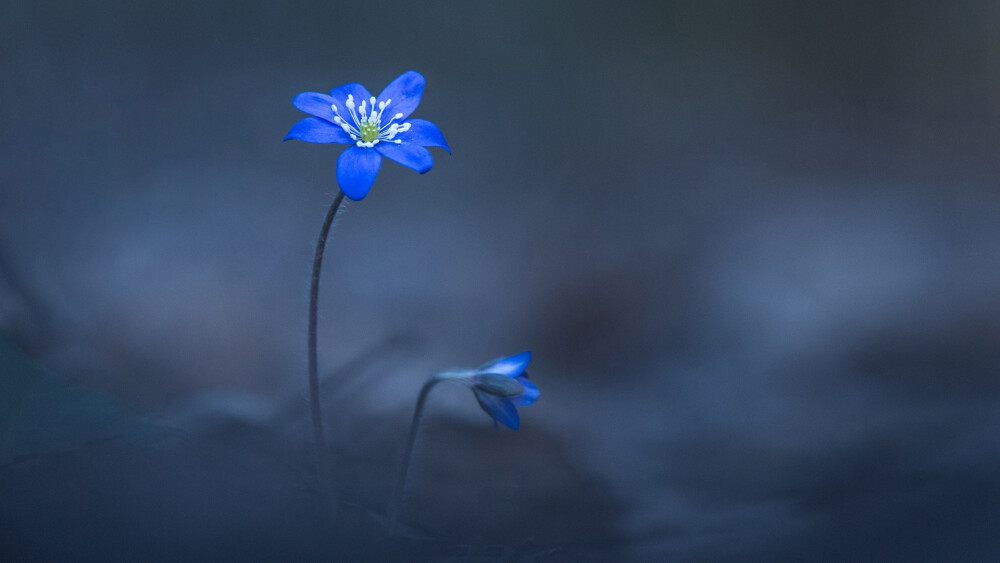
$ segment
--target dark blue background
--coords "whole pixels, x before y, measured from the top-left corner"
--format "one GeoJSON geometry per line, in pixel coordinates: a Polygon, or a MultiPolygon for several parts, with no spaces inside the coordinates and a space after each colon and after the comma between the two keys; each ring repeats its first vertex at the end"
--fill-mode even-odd
{"type": "Polygon", "coordinates": [[[994,561],[1000,554],[1000,191],[1000,8],[989,2],[232,2],[6,2],[0,7],[0,329],[39,365],[152,423],[184,430],[184,439],[117,440],[114,424],[53,445],[44,431],[25,439],[25,428],[61,424],[59,399],[27,418],[20,398],[8,402],[0,483],[0,559],[59,560],[373,558],[383,546],[377,521],[394,480],[415,395],[429,374],[531,349],[540,402],[521,409],[522,431],[496,433],[466,389],[436,389],[415,457],[405,518],[430,536],[420,556],[437,557],[465,549],[487,557],[579,561],[869,560],[994,561]],[[332,194],[338,146],[279,141],[301,115],[290,103],[295,94],[357,81],[375,92],[409,68],[423,72],[428,84],[416,116],[439,124],[455,154],[433,149],[436,165],[425,176],[386,161],[368,198],[348,205],[334,226],[322,287],[319,335],[327,421],[349,524],[336,541],[318,524],[305,379],[306,304],[313,244],[332,194]]]}

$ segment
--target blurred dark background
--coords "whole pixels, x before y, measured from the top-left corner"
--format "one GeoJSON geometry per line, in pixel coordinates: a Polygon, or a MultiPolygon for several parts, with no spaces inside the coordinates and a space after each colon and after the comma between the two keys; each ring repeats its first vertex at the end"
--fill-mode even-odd
{"type": "Polygon", "coordinates": [[[638,561],[996,561],[1000,554],[1000,185],[1000,6],[990,2],[307,2],[182,0],[158,3],[3,0],[0,11],[0,561],[235,560],[638,561]],[[455,154],[433,149],[435,167],[425,176],[386,161],[368,198],[346,206],[333,230],[323,279],[319,335],[325,411],[342,504],[336,533],[323,526],[311,448],[305,370],[306,304],[314,241],[334,193],[338,146],[279,141],[302,115],[290,103],[295,94],[359,81],[375,93],[409,68],[428,79],[416,116],[439,124],[455,154]],[[527,350],[535,352],[530,371],[543,395],[521,411],[522,430],[496,432],[466,389],[441,387],[432,395],[409,483],[406,555],[388,553],[381,525],[417,392],[427,375],[527,350]]]}

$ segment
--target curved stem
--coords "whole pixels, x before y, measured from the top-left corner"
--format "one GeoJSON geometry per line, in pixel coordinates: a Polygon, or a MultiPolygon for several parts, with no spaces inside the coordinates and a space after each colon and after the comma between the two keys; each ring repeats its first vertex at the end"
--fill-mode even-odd
{"type": "MultiPolygon", "coordinates": [[[[308,344],[308,358],[310,405],[318,463],[319,476],[323,489],[329,493],[332,489],[329,477],[330,467],[326,448],[319,393],[319,386],[317,356],[317,318],[319,285],[322,263],[327,237],[334,218],[338,211],[344,197],[344,192],[339,191],[326,215],[317,243],[312,272],[309,309],[308,344]]],[[[332,495],[331,496],[331,506],[333,506],[332,495]]]]}
{"type": "Polygon", "coordinates": [[[441,376],[435,375],[425,382],[419,394],[411,425],[400,473],[389,510],[389,533],[390,537],[395,535],[395,530],[403,499],[406,479],[409,470],[410,462],[420,420],[422,416],[426,399],[431,389],[439,382],[445,380],[441,376]]]}

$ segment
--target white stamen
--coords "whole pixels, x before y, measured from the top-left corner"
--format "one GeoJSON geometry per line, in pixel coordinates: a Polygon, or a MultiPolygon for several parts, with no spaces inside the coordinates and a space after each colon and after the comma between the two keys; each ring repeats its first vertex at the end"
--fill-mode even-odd
{"type": "Polygon", "coordinates": [[[394,138],[400,133],[407,132],[411,128],[411,123],[398,123],[394,121],[403,119],[403,113],[397,113],[387,122],[383,124],[382,119],[385,110],[393,101],[389,99],[380,102],[374,96],[367,100],[362,100],[360,106],[356,106],[352,94],[349,94],[344,103],[348,110],[353,121],[353,125],[340,115],[336,104],[330,104],[331,109],[334,113],[333,123],[340,126],[360,148],[372,148],[381,141],[389,142],[399,145],[404,141],[394,138]],[[374,139],[365,142],[362,129],[370,132],[365,135],[370,135],[373,129],[378,132],[374,139]]]}
{"type": "Polygon", "coordinates": [[[354,122],[354,126],[356,129],[360,128],[360,123],[356,113],[355,112],[353,106],[351,108],[351,116],[354,122]]]}

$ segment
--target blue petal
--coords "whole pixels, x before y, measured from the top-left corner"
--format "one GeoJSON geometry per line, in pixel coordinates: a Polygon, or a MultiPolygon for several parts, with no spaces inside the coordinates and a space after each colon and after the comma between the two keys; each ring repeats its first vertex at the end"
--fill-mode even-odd
{"type": "Polygon", "coordinates": [[[389,142],[381,142],[374,146],[376,151],[396,162],[415,170],[422,174],[430,170],[433,164],[432,157],[427,149],[419,145],[405,142],[401,144],[397,144],[389,142]]]}
{"type": "Polygon", "coordinates": [[[436,146],[445,148],[451,154],[450,148],[444,138],[439,128],[434,123],[421,119],[411,119],[409,122],[411,126],[410,130],[405,133],[400,134],[398,137],[406,143],[412,143],[426,147],[429,146],[436,146]]]}
{"type": "Polygon", "coordinates": [[[309,117],[301,120],[294,125],[283,140],[296,139],[308,142],[317,143],[335,143],[348,144],[353,142],[347,134],[339,127],[323,119],[316,117],[309,117]]]}
{"type": "Polygon", "coordinates": [[[535,384],[528,380],[526,373],[517,377],[514,379],[524,387],[524,392],[514,397],[508,398],[517,406],[524,406],[532,404],[538,399],[540,392],[535,384]]]}
{"type": "Polygon", "coordinates": [[[400,113],[404,114],[401,119],[406,119],[419,105],[425,85],[425,79],[420,73],[413,71],[407,71],[391,82],[379,95],[377,99],[381,102],[391,98],[391,104],[385,108],[383,123],[387,122],[389,117],[400,113]]]}
{"type": "Polygon", "coordinates": [[[485,393],[475,392],[476,397],[482,409],[496,421],[514,430],[518,430],[519,426],[519,415],[514,405],[510,400],[485,393]]]}
{"type": "Polygon", "coordinates": [[[332,123],[334,120],[334,114],[330,105],[334,102],[333,98],[325,94],[314,92],[302,92],[293,99],[293,105],[298,109],[304,112],[326,120],[332,123]]]}
{"type": "Polygon", "coordinates": [[[517,379],[507,377],[499,374],[481,373],[477,373],[468,380],[474,390],[485,393],[501,397],[509,398],[518,397],[525,393],[525,389],[517,379]]]}
{"type": "MultiPolygon", "coordinates": [[[[349,95],[353,95],[353,99],[356,106],[354,111],[358,113],[362,100],[369,104],[371,96],[370,92],[363,86],[357,83],[350,83],[331,90],[331,103],[336,104],[340,116],[349,123],[353,123],[353,119],[346,105],[346,101],[349,95]]],[[[361,115],[358,115],[359,120],[361,115]]]]}
{"type": "Polygon", "coordinates": [[[492,373],[504,375],[511,377],[517,377],[523,373],[531,359],[531,351],[526,351],[513,356],[500,358],[482,365],[476,370],[485,373],[492,373]]]}
{"type": "Polygon", "coordinates": [[[372,149],[352,146],[344,150],[338,159],[336,175],[340,188],[348,198],[358,201],[364,198],[370,190],[381,165],[381,155],[372,149]]]}

